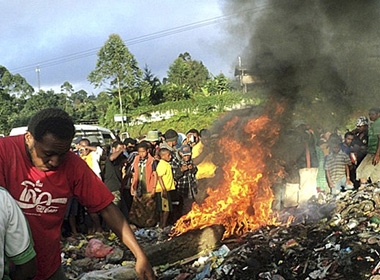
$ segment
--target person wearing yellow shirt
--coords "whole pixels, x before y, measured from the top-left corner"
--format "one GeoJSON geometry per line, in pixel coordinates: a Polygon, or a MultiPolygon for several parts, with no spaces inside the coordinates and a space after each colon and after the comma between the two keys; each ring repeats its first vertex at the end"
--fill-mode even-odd
{"type": "Polygon", "coordinates": [[[169,213],[172,209],[171,199],[170,196],[170,192],[176,191],[175,186],[173,173],[172,168],[170,164],[171,156],[171,152],[166,148],[161,148],[159,151],[160,160],[158,164],[156,169],[157,177],[157,182],[156,186],[155,191],[158,195],[156,195],[156,199],[157,209],[160,214],[159,228],[165,228],[168,224],[169,213]]]}
{"type": "Polygon", "coordinates": [[[193,146],[192,151],[192,158],[194,162],[198,167],[198,171],[196,175],[196,179],[198,180],[206,178],[214,178],[217,167],[212,161],[213,153],[209,148],[211,135],[210,131],[206,129],[201,129],[201,135],[200,140],[197,144],[193,146]]]}

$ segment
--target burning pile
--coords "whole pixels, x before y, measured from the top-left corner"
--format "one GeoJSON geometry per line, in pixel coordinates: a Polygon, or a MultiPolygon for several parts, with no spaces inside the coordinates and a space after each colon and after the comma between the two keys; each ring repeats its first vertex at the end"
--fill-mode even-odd
{"type": "Polygon", "coordinates": [[[240,236],[249,231],[254,230],[264,225],[276,224],[276,219],[272,212],[271,208],[274,197],[271,187],[273,178],[269,174],[267,161],[271,156],[271,148],[278,138],[279,134],[279,124],[268,115],[271,110],[273,116],[281,116],[284,108],[277,104],[269,111],[254,119],[245,120],[236,116],[224,125],[221,137],[219,141],[219,146],[225,157],[223,168],[224,179],[220,186],[214,190],[208,189],[208,196],[201,206],[194,204],[192,209],[187,215],[180,218],[177,222],[174,229],[174,235],[178,235],[193,229],[201,229],[213,225],[223,225],[225,229],[224,238],[234,235],[240,236]],[[236,138],[236,128],[243,126],[242,136],[236,138]]]}

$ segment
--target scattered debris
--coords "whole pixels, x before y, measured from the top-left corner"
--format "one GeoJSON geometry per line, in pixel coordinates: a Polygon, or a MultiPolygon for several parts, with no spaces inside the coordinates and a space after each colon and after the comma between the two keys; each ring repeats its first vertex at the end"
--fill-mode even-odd
{"type": "MultiPolygon", "coordinates": [[[[312,201],[307,205],[286,209],[279,214],[280,226],[266,226],[242,236],[223,240],[214,248],[206,248],[178,261],[165,261],[155,267],[158,278],[164,280],[234,279],[238,280],[251,279],[291,280],[296,279],[357,279],[380,279],[380,189],[375,183],[361,190],[343,192],[336,198],[328,197],[323,201],[312,201]]],[[[116,279],[135,279],[133,254],[111,233],[105,233],[95,236],[81,236],[77,238],[66,238],[63,242],[63,263],[69,279],[95,280],[116,279]],[[86,249],[93,239],[100,240],[103,245],[112,248],[111,253],[99,258],[86,256],[86,249]]],[[[157,228],[137,229],[135,233],[141,245],[145,248],[167,243],[169,239],[169,229],[163,231],[157,228]]],[[[176,255],[175,248],[171,248],[171,253],[176,255]]],[[[189,243],[189,247],[195,244],[189,243]]]]}

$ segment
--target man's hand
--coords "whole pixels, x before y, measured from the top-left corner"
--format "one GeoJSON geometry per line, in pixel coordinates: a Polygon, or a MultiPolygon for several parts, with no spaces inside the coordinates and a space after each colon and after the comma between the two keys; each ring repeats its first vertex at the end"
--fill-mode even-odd
{"type": "Polygon", "coordinates": [[[136,265],[135,267],[137,275],[139,280],[146,280],[144,279],[152,280],[156,279],[156,277],[152,268],[149,262],[146,258],[141,257],[136,260],[136,265]]]}
{"type": "Polygon", "coordinates": [[[100,211],[100,213],[106,223],[109,227],[122,241],[131,251],[135,257],[136,261],[135,270],[138,276],[138,279],[145,280],[145,279],[152,280],[156,279],[154,272],[145,254],[142,249],[139,245],[131,228],[128,222],[117,206],[111,202],[111,203],[100,211]]]}

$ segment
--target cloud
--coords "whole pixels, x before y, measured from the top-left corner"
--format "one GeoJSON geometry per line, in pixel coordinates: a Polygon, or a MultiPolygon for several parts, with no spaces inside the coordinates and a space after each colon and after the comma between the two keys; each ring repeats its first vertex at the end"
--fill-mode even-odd
{"type": "Polygon", "coordinates": [[[119,34],[135,56],[141,68],[147,63],[152,71],[162,79],[165,75],[169,66],[180,53],[189,52],[194,59],[201,60],[212,71],[221,71],[228,72],[231,63],[230,59],[236,57],[235,50],[223,53],[223,45],[215,42],[227,42],[224,38],[219,22],[196,26],[188,31],[182,30],[173,30],[170,36],[163,36],[160,32],[210,19],[220,17],[222,13],[216,0],[206,1],[149,1],[91,1],[87,0],[79,1],[52,1],[48,0],[36,1],[19,0],[12,2],[4,1],[0,2],[0,31],[2,38],[0,45],[2,52],[0,64],[6,67],[14,73],[19,73],[26,78],[28,82],[37,88],[37,74],[35,70],[39,65],[41,85],[43,87],[68,81],[72,83],[85,84],[88,75],[95,67],[97,57],[96,53],[112,33],[119,34]],[[133,43],[132,39],[157,34],[156,38],[149,38],[138,43],[133,43]]]}

